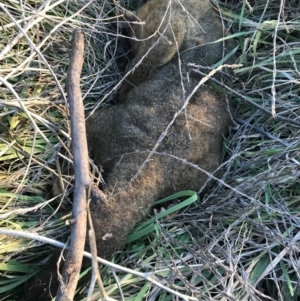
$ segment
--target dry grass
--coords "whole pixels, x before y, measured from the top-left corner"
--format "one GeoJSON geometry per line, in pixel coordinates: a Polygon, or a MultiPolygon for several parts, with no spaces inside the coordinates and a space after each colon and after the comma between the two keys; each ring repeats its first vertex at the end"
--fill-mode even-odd
{"type": "MultiPolygon", "coordinates": [[[[111,100],[115,95],[113,88],[121,77],[118,62],[120,51],[116,18],[111,19],[112,9],[108,6],[86,1],[79,3],[72,1],[25,2],[5,1],[0,5],[1,35],[0,58],[1,62],[0,75],[0,95],[1,125],[0,148],[1,176],[0,180],[1,226],[12,230],[26,230],[60,240],[64,241],[69,228],[64,224],[67,217],[59,209],[60,205],[58,201],[51,198],[51,188],[53,177],[64,163],[71,160],[70,152],[68,115],[64,84],[69,56],[71,34],[74,28],[80,27],[85,31],[86,45],[85,64],[82,76],[82,87],[83,97],[87,108],[93,107],[101,99],[111,100]]],[[[43,247],[37,248],[38,242],[1,236],[0,252],[2,276],[0,292],[4,297],[31,275],[31,263],[44,264],[51,249],[43,247]]]]}
{"type": "MultiPolygon", "coordinates": [[[[189,206],[174,217],[141,224],[136,235],[130,236],[127,248],[122,254],[115,255],[111,260],[144,273],[148,273],[165,285],[183,294],[205,300],[299,300],[300,290],[299,242],[300,238],[299,147],[299,117],[300,15],[299,0],[261,0],[256,2],[223,3],[220,8],[239,45],[239,62],[244,66],[235,71],[235,83],[230,92],[236,105],[234,115],[236,123],[226,144],[227,151],[224,160],[224,175],[209,193],[202,195],[200,206],[186,196],[189,206]]],[[[72,160],[69,151],[69,132],[64,85],[72,30],[76,27],[84,28],[87,46],[81,86],[87,110],[96,107],[103,101],[113,101],[123,66],[119,62],[126,62],[122,42],[109,3],[63,1],[52,2],[25,2],[21,8],[18,1],[2,1],[0,13],[2,44],[0,48],[0,110],[1,117],[0,140],[0,215],[2,228],[28,231],[63,241],[68,231],[64,221],[69,217],[59,210],[60,202],[51,198],[50,192],[53,174],[58,172],[57,164],[63,166],[65,161],[72,160]]],[[[37,242],[19,238],[0,236],[0,293],[3,300],[12,299],[11,294],[48,259],[49,249],[37,242]]],[[[116,299],[137,300],[175,300],[173,295],[150,283],[127,273],[104,267],[102,273],[107,293],[116,299]]],[[[85,298],[86,290],[82,289],[78,298],[85,298]]],[[[94,301],[98,294],[95,290],[94,301]]]]}

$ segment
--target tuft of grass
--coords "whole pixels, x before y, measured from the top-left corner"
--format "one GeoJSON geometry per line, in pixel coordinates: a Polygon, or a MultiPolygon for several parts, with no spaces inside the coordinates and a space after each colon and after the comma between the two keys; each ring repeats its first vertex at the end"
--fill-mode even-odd
{"type": "Polygon", "coordinates": [[[195,202],[198,200],[198,196],[196,192],[192,191],[182,191],[158,201],[154,203],[153,207],[154,206],[160,205],[168,202],[173,200],[177,200],[183,197],[187,197],[187,199],[179,202],[181,203],[172,206],[169,208],[165,209],[161,212],[159,212],[156,216],[149,219],[141,224],[134,230],[132,234],[127,237],[126,243],[130,243],[137,240],[142,237],[144,237],[158,229],[157,228],[156,221],[165,217],[167,217],[173,214],[195,202]]]}

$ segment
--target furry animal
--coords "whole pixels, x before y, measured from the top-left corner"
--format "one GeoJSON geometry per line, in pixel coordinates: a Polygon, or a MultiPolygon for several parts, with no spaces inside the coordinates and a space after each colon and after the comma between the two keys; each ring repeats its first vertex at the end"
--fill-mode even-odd
{"type": "Polygon", "coordinates": [[[223,52],[225,53],[232,49],[232,44],[227,43],[225,51],[223,43],[212,43],[223,37],[222,24],[217,14],[210,5],[209,0],[151,0],[137,10],[136,15],[144,24],[133,24],[131,28],[132,44],[135,57],[129,67],[133,68],[137,63],[141,62],[128,77],[126,83],[121,91],[119,104],[96,111],[87,121],[88,142],[91,155],[97,164],[103,168],[106,182],[105,192],[108,198],[108,203],[92,202],[91,209],[97,240],[98,256],[107,257],[121,249],[127,236],[137,222],[146,217],[154,201],[179,191],[188,189],[197,190],[207,181],[207,175],[185,163],[189,161],[212,174],[220,165],[222,143],[231,122],[225,97],[207,83],[199,88],[183,111],[172,121],[175,115],[182,107],[187,97],[199,82],[199,77],[189,71],[188,63],[210,66],[221,60],[223,52]],[[155,153],[149,158],[150,151],[155,148],[155,153]],[[168,128],[166,134],[162,140],[161,135],[168,128]]]}

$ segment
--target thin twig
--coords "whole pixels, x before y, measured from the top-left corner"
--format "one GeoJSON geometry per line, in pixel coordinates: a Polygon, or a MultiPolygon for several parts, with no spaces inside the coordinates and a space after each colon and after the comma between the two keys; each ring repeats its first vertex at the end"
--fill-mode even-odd
{"type": "MultiPolygon", "coordinates": [[[[131,269],[115,264],[97,256],[97,261],[111,268],[122,271],[126,273],[134,275],[141,278],[166,291],[182,299],[187,301],[191,300],[192,301],[198,301],[197,298],[184,295],[165,286],[160,282],[153,279],[157,271],[152,273],[141,273],[131,269]]],[[[49,244],[62,248],[70,249],[70,247],[63,243],[56,240],[41,236],[42,235],[35,234],[25,231],[10,230],[4,229],[0,229],[0,234],[10,236],[17,237],[21,237],[29,239],[38,241],[49,244]]],[[[92,259],[92,255],[84,250],[83,255],[86,257],[92,259]]]]}
{"type": "Polygon", "coordinates": [[[74,222],[72,223],[70,243],[69,251],[67,255],[62,274],[62,280],[58,289],[56,301],[64,301],[73,300],[81,267],[86,235],[86,228],[87,216],[86,211],[88,196],[88,190],[91,183],[91,179],[89,173],[89,162],[86,135],[84,109],[82,101],[80,86],[80,76],[83,64],[84,44],[84,37],[80,30],[75,30],[73,33],[72,48],[70,56],[70,62],[67,77],[66,86],[69,103],[71,126],[72,150],[75,175],[75,189],[73,203],[73,214],[74,222]]]}
{"type": "Polygon", "coordinates": [[[173,118],[170,122],[166,127],[164,131],[160,136],[157,141],[155,145],[152,149],[147,157],[141,165],[140,165],[139,169],[133,177],[131,181],[131,182],[135,180],[139,175],[142,170],[156,151],[161,144],[164,139],[167,135],[169,131],[169,130],[177,118],[185,109],[188,105],[191,99],[200,87],[201,86],[207,81],[216,73],[222,69],[225,68],[237,68],[241,66],[242,65],[231,65],[225,64],[219,66],[211,71],[210,71],[208,75],[205,74],[204,76],[194,88],[190,94],[186,98],[184,103],[180,109],[174,114],[173,118]]]}
{"type": "Polygon", "coordinates": [[[89,230],[89,240],[92,258],[92,277],[88,293],[87,300],[88,301],[92,300],[91,299],[92,295],[96,281],[97,281],[99,288],[101,296],[101,300],[104,301],[118,301],[114,299],[109,297],[106,292],[103,284],[99,269],[97,258],[97,247],[95,233],[93,225],[92,219],[89,208],[89,203],[88,206],[88,221],[90,229],[89,230]]]}

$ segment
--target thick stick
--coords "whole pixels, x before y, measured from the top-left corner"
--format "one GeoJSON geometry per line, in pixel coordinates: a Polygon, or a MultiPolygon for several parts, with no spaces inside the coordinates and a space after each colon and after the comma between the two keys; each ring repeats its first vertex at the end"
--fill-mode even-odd
{"type": "Polygon", "coordinates": [[[84,37],[80,30],[73,31],[72,49],[70,55],[70,62],[67,75],[66,88],[68,97],[71,126],[72,152],[74,160],[75,182],[75,189],[73,203],[73,223],[71,227],[71,234],[69,250],[66,259],[62,275],[62,280],[58,289],[56,301],[66,301],[73,300],[74,295],[82,262],[84,247],[86,238],[87,208],[88,192],[91,181],[89,173],[88,154],[86,135],[84,111],[80,87],[80,76],[83,62],[84,46],[84,37]]]}

